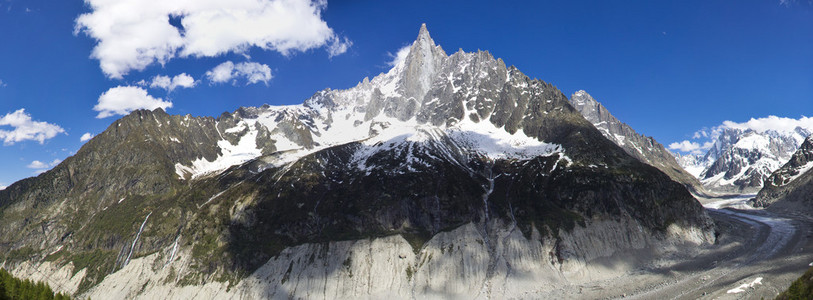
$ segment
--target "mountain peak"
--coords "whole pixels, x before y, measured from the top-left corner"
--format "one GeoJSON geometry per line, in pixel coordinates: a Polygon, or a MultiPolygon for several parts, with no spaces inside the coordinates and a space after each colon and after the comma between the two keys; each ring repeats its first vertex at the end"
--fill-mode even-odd
{"type": "MultiPolygon", "coordinates": [[[[422,49],[433,50],[440,47],[436,45],[429,32],[425,23],[422,24],[420,28],[419,33],[416,39],[411,47],[410,52],[416,52],[415,49],[422,49]]],[[[445,52],[442,53],[445,55],[445,52]]]]}
{"type": "Polygon", "coordinates": [[[425,37],[431,40],[426,24],[427,23],[422,23],[419,32],[418,40],[421,40],[421,38],[425,37]]]}
{"type": "Polygon", "coordinates": [[[420,102],[422,98],[431,87],[432,78],[443,63],[447,56],[443,49],[439,46],[437,46],[429,34],[426,24],[422,24],[417,38],[410,48],[409,53],[404,62],[404,86],[408,92],[405,95],[413,98],[420,102]]]}
{"type": "Polygon", "coordinates": [[[574,93],[571,97],[571,102],[575,104],[582,104],[587,101],[594,102],[596,101],[584,90],[579,90],[574,93]]]}
{"type": "Polygon", "coordinates": [[[436,45],[429,32],[425,23],[422,23],[420,28],[419,33],[416,39],[413,43],[410,49],[410,54],[422,51],[426,51],[431,52],[436,55],[442,53],[444,57],[446,54],[440,46],[436,45]]]}

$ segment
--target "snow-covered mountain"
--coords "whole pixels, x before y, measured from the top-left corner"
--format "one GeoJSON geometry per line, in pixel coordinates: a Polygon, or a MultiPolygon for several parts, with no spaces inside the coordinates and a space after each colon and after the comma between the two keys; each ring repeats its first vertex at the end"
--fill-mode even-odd
{"type": "Polygon", "coordinates": [[[700,178],[700,176],[706,168],[714,162],[714,160],[704,154],[696,154],[686,153],[688,154],[673,153],[678,164],[688,173],[697,178],[700,178]]]}
{"type": "MultiPolygon", "coordinates": [[[[293,161],[306,155],[338,145],[355,142],[371,147],[394,139],[402,141],[422,141],[442,138],[467,146],[492,159],[525,158],[565,152],[560,145],[540,141],[534,136],[539,134],[539,128],[520,128],[519,123],[529,112],[500,110],[498,100],[512,102],[516,99],[501,97],[499,88],[506,84],[518,93],[527,92],[540,97],[547,87],[529,79],[514,68],[507,69],[502,61],[493,59],[488,52],[469,53],[459,52],[449,56],[430,37],[426,28],[422,27],[418,38],[405,59],[399,62],[387,73],[370,80],[366,78],[355,87],[344,90],[327,89],[317,93],[301,105],[277,107],[244,108],[231,115],[222,131],[224,139],[218,142],[221,154],[213,161],[202,156],[190,162],[180,161],[176,164],[176,171],[181,178],[192,179],[208,174],[215,174],[231,166],[254,159],[264,154],[279,152],[279,164],[293,161]],[[518,91],[525,88],[529,91],[518,91]]],[[[411,160],[405,163],[417,163],[411,160]]]]}
{"type": "Polygon", "coordinates": [[[44,280],[70,294],[97,299],[211,298],[224,299],[291,298],[323,299],[348,298],[497,298],[528,297],[545,290],[599,278],[612,278],[613,272],[586,273],[631,250],[658,253],[715,241],[715,226],[687,189],[660,171],[633,158],[588,122],[553,85],[527,76],[485,52],[446,54],[423,26],[405,58],[388,71],[346,90],[323,89],[300,105],[241,108],[217,117],[172,116],[159,109],[136,111],[116,121],[54,169],[0,190],[0,265],[28,278],[44,280]]]}
{"type": "Polygon", "coordinates": [[[710,162],[699,176],[706,189],[725,192],[757,192],[762,186],[764,181],[774,171],[788,161],[810,132],[798,126],[795,130],[787,131],[768,130],[761,132],[749,129],[727,128],[722,131],[712,147],[703,158],[701,164],[710,162]]]}
{"type": "Polygon", "coordinates": [[[754,202],[754,206],[769,207],[772,209],[789,209],[797,211],[810,211],[810,202],[813,202],[813,167],[813,136],[809,136],[804,142],[787,163],[771,174],[758,194],[754,202]]]}
{"type": "Polygon", "coordinates": [[[628,125],[622,122],[610,113],[607,109],[584,90],[580,90],[571,95],[571,104],[607,138],[622,148],[630,155],[645,163],[655,167],[668,175],[674,180],[681,183],[693,192],[701,194],[706,193],[698,180],[696,174],[691,174],[682,168],[670,152],[653,138],[639,134],[628,125]]]}

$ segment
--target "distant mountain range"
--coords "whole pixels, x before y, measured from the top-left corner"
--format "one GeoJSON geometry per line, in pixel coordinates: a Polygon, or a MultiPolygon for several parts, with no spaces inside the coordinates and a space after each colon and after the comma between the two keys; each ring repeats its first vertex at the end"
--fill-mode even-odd
{"type": "Polygon", "coordinates": [[[808,129],[800,127],[788,131],[768,130],[761,132],[749,129],[729,128],[721,129],[711,148],[705,154],[686,154],[672,153],[653,138],[638,134],[635,130],[612,115],[605,107],[586,92],[582,90],[573,94],[570,99],[572,105],[608,139],[625,150],[628,154],[642,162],[657,168],[698,195],[737,193],[757,193],[763,186],[763,182],[769,179],[772,173],[788,162],[802,143],[811,133],[808,129]]]}
{"type": "Polygon", "coordinates": [[[766,180],[763,188],[754,200],[753,205],[760,207],[769,207],[769,209],[778,210],[782,209],[797,212],[808,212],[813,210],[813,173],[813,142],[813,136],[807,138],[787,163],[777,170],[766,180]]]}
{"type": "Polygon", "coordinates": [[[798,127],[793,130],[786,131],[768,130],[761,132],[749,129],[731,128],[723,128],[715,140],[713,146],[703,155],[676,155],[679,164],[687,171],[699,177],[703,185],[707,190],[721,193],[755,193],[763,187],[763,183],[773,172],[789,161],[794,153],[811,133],[809,129],[798,127]]]}

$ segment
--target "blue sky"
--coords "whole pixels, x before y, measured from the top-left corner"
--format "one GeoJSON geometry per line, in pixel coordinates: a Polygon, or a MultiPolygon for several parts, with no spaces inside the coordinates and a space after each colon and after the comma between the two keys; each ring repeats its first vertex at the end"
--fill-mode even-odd
{"type": "Polygon", "coordinates": [[[568,95],[583,88],[610,109],[621,120],[666,145],[686,140],[700,146],[705,141],[692,138],[696,131],[721,125],[725,121],[741,122],[771,116],[795,119],[813,115],[813,4],[807,0],[687,1],[535,1],[502,3],[491,1],[350,1],[312,2],[305,0],[203,0],[172,7],[174,0],[154,1],[162,5],[145,5],[143,0],[87,1],[0,0],[0,140],[0,186],[37,174],[80,149],[84,134],[97,134],[131,108],[128,103],[167,107],[168,113],[212,116],[244,106],[297,104],[323,88],[349,88],[365,77],[387,71],[391,54],[414,40],[421,23],[426,23],[434,40],[449,52],[487,50],[532,77],[551,82],[568,95]],[[247,19],[207,19],[224,4],[247,19]]]}

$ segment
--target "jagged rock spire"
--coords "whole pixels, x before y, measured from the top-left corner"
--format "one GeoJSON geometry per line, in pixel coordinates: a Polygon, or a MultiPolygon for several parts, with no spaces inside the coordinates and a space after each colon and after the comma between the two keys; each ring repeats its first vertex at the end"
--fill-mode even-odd
{"type": "Polygon", "coordinates": [[[422,23],[421,27],[419,31],[419,34],[416,40],[416,43],[421,43],[433,46],[435,46],[435,44],[430,35],[428,31],[427,27],[425,23],[422,23]]]}
{"type": "Polygon", "coordinates": [[[447,56],[443,49],[435,44],[428,31],[426,24],[422,24],[417,38],[413,43],[405,60],[402,79],[403,95],[409,98],[413,98],[420,103],[423,97],[431,87],[432,80],[435,74],[440,68],[447,56]]]}

